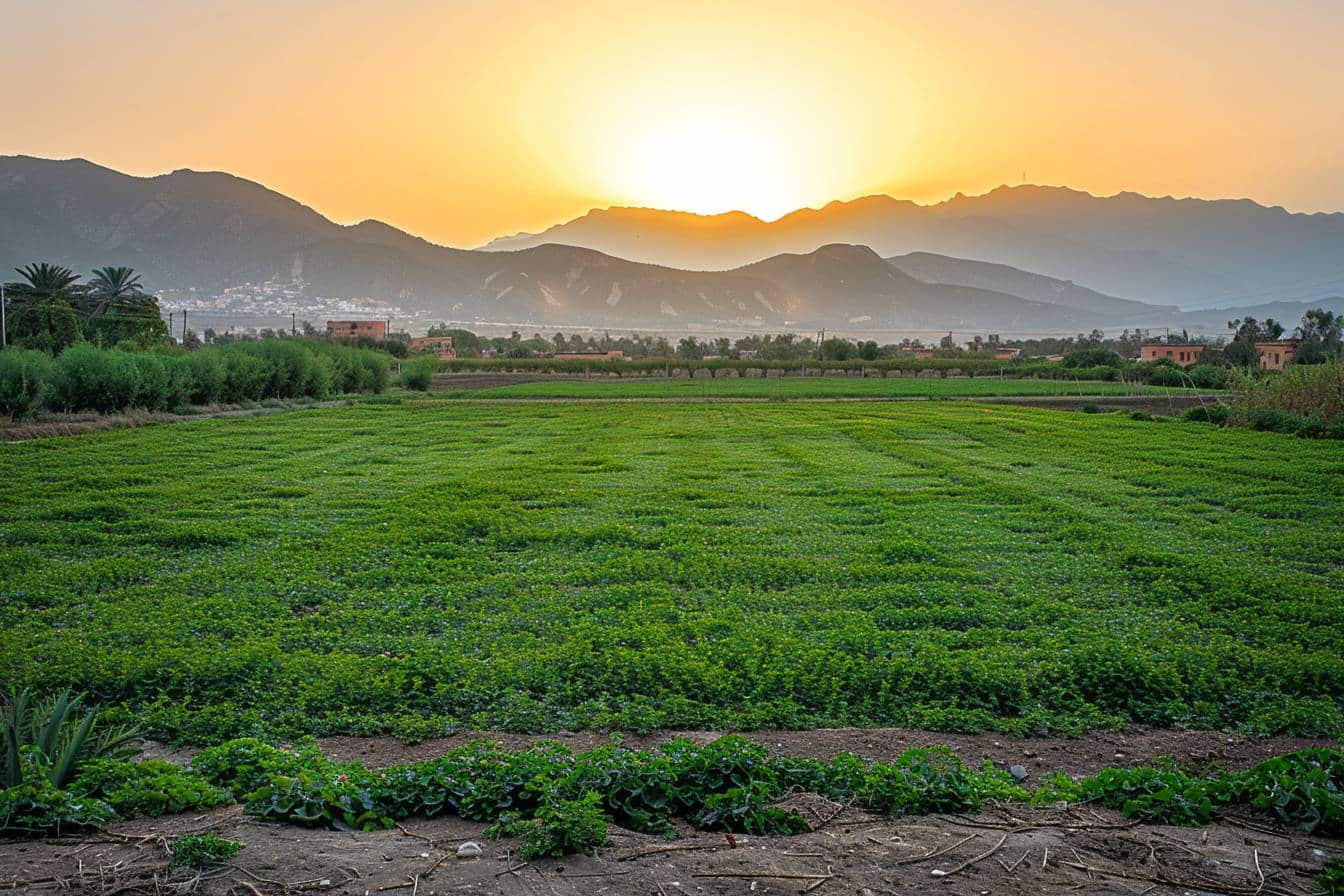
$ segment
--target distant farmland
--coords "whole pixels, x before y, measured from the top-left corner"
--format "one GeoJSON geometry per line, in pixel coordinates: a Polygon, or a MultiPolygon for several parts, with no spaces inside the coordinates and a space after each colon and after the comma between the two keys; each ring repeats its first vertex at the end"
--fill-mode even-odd
{"type": "Polygon", "coordinates": [[[962,403],[493,405],[421,400],[154,427],[0,447],[0,677],[49,690],[71,684],[146,720],[159,735],[206,743],[237,733],[431,733],[452,726],[540,731],[582,727],[902,725],[938,729],[1070,732],[1128,722],[1303,734],[1340,731],[1344,684],[1344,455],[1334,443],[1182,423],[962,403]]]}
{"type": "MultiPolygon", "coordinates": [[[[500,385],[457,393],[461,397],[502,398],[683,398],[692,397],[775,398],[954,398],[1004,396],[1107,396],[1188,394],[1190,390],[1130,383],[993,377],[961,378],[874,377],[867,378],[833,376],[748,378],[744,377],[679,379],[614,379],[603,377],[587,380],[564,379],[500,385]]],[[[451,376],[441,380],[451,386],[451,376]]]]}

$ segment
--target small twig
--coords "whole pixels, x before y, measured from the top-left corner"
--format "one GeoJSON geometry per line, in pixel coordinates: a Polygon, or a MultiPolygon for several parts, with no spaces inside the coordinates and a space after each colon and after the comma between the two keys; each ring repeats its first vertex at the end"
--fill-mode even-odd
{"type": "MultiPolygon", "coordinates": [[[[617,857],[616,861],[628,861],[650,855],[676,851],[716,849],[725,847],[725,843],[716,842],[707,844],[678,844],[653,848],[622,856],[617,857]]],[[[746,840],[738,840],[739,846],[747,842],[746,840]]]]}
{"type": "Polygon", "coordinates": [[[934,851],[921,856],[907,858],[896,861],[896,865],[914,864],[941,856],[976,838],[980,834],[973,834],[942,849],[934,851]]]}
{"type": "Polygon", "coordinates": [[[833,878],[835,874],[801,874],[762,872],[702,872],[690,874],[691,877],[702,878],[734,878],[753,879],[758,878],[796,880],[807,880],[811,881],[826,880],[833,878]]]}
{"type": "Polygon", "coordinates": [[[564,879],[587,878],[596,878],[614,876],[622,876],[634,873],[633,869],[629,870],[604,872],[584,873],[567,873],[563,874],[564,879]]]}
{"type": "Polygon", "coordinates": [[[498,878],[506,874],[515,874],[520,870],[524,868],[529,867],[531,863],[526,861],[516,866],[508,867],[502,871],[496,873],[494,877],[498,878]]]}
{"type": "Polygon", "coordinates": [[[949,870],[945,871],[938,869],[933,869],[931,873],[933,876],[942,877],[951,876],[992,855],[996,852],[1003,846],[1011,832],[1005,832],[997,843],[988,850],[980,854],[969,859],[949,870]]]}

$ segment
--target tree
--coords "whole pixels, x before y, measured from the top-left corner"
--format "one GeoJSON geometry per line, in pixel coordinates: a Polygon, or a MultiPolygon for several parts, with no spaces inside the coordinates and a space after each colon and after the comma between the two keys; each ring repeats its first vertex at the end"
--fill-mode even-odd
{"type": "Polygon", "coordinates": [[[10,285],[11,291],[26,297],[40,300],[58,298],[68,299],[72,293],[72,288],[81,277],[68,268],[43,262],[14,269],[25,279],[23,283],[10,285]]]}
{"type": "Polygon", "coordinates": [[[1344,318],[1329,310],[1318,308],[1307,311],[1295,332],[1295,337],[1299,342],[1296,358],[1297,363],[1322,363],[1333,358],[1339,358],[1344,352],[1344,318]]]}
{"type": "Polygon", "coordinates": [[[676,351],[677,357],[685,359],[701,359],[704,355],[704,346],[693,337],[683,337],[678,343],[676,351]]]}
{"type": "Polygon", "coordinates": [[[89,285],[97,302],[93,314],[104,314],[111,305],[126,297],[142,295],[139,276],[132,268],[123,266],[109,266],[94,269],[89,280],[89,285]]]}
{"type": "Polygon", "coordinates": [[[80,339],[78,319],[72,306],[75,284],[81,278],[68,268],[48,263],[37,263],[14,269],[24,281],[5,285],[6,289],[15,299],[10,316],[9,328],[15,344],[31,348],[57,353],[80,339]]]}

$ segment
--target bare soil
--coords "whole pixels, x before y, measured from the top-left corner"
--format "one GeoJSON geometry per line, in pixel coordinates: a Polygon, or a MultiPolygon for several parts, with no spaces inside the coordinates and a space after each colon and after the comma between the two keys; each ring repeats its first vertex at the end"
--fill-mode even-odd
{"type": "MultiPolygon", "coordinates": [[[[891,761],[909,748],[948,745],[969,765],[979,766],[986,758],[1001,766],[1021,764],[1034,773],[1062,771],[1074,776],[1091,774],[1105,767],[1141,765],[1161,755],[1200,767],[1214,762],[1231,769],[1246,768],[1273,756],[1320,744],[1309,738],[1275,738],[1256,740],[1220,732],[1147,729],[1091,732],[1079,738],[1019,738],[997,733],[957,734],[898,728],[842,728],[806,730],[768,730],[741,733],[776,754],[828,759],[846,751],[870,760],[891,761]]],[[[610,743],[610,734],[590,732],[562,732],[542,736],[486,732],[466,732],[409,745],[390,737],[330,737],[319,740],[325,754],[339,760],[358,760],[371,767],[435,758],[474,739],[487,739],[512,750],[523,749],[540,740],[560,741],[578,752],[610,743]]],[[[682,737],[704,744],[722,735],[714,731],[674,730],[645,735],[621,733],[621,743],[632,748],[648,749],[682,737]]]]}
{"type": "MultiPolygon", "coordinates": [[[[410,820],[392,831],[341,832],[265,823],[247,816],[236,806],[205,813],[124,822],[89,837],[0,842],[0,891],[89,893],[101,896],[198,892],[210,896],[276,896],[309,892],[367,896],[436,896],[440,894],[646,894],[650,896],[737,894],[881,894],[933,892],[956,896],[1053,893],[1263,896],[1315,893],[1314,879],[1327,859],[1344,855],[1344,842],[1314,838],[1257,820],[1234,818],[1200,829],[1134,824],[1112,811],[1083,806],[1045,809],[991,806],[978,816],[877,817],[811,794],[796,794],[782,803],[807,818],[813,831],[792,837],[747,837],[699,832],[683,825],[674,841],[609,827],[610,844],[593,855],[522,863],[515,840],[485,840],[484,826],[454,817],[410,820]],[[166,845],[173,835],[205,831],[247,844],[228,864],[201,875],[168,867],[166,845]],[[469,839],[483,848],[480,858],[457,859],[456,849],[469,839]]],[[[911,747],[947,743],[968,762],[1024,763],[1033,775],[1059,770],[1082,775],[1109,765],[1134,765],[1163,754],[1196,764],[1215,762],[1234,768],[1319,742],[1290,738],[1255,741],[1216,732],[1144,731],[1096,732],[1077,739],[1015,738],[994,734],[952,735],[902,729],[836,729],[812,731],[763,731],[745,735],[776,752],[825,758],[844,751],[886,760],[911,747]]],[[[328,755],[376,766],[437,756],[477,736],[513,749],[543,738],[486,732],[457,735],[408,746],[390,738],[326,738],[320,742],[328,755]]],[[[693,731],[623,736],[629,746],[650,747],[682,735],[707,742],[715,732],[693,731]]],[[[550,736],[580,750],[608,742],[607,734],[577,733],[550,736]]],[[[145,754],[184,761],[191,752],[147,744],[145,754]]]]}

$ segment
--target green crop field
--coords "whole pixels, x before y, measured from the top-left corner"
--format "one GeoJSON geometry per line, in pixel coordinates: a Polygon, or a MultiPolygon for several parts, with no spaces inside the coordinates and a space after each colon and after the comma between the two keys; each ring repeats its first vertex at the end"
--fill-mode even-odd
{"type": "Polygon", "coordinates": [[[589,380],[557,380],[504,385],[453,393],[458,397],[500,398],[643,399],[724,397],[729,398],[795,399],[800,398],[954,398],[1000,396],[1085,396],[1148,395],[1186,393],[1190,390],[1129,383],[985,377],[971,378],[917,378],[913,377],[869,378],[834,376],[761,378],[741,377],[681,379],[600,378],[589,380]]]}
{"type": "Polygon", "coordinates": [[[48,691],[72,684],[177,740],[215,743],[227,735],[389,731],[415,737],[457,726],[542,730],[583,727],[881,725],[1064,732],[1129,722],[1301,733],[1344,730],[1344,454],[1336,443],[1210,426],[967,403],[487,404],[424,400],[202,421],[0,446],[0,679],[48,691]]]}

